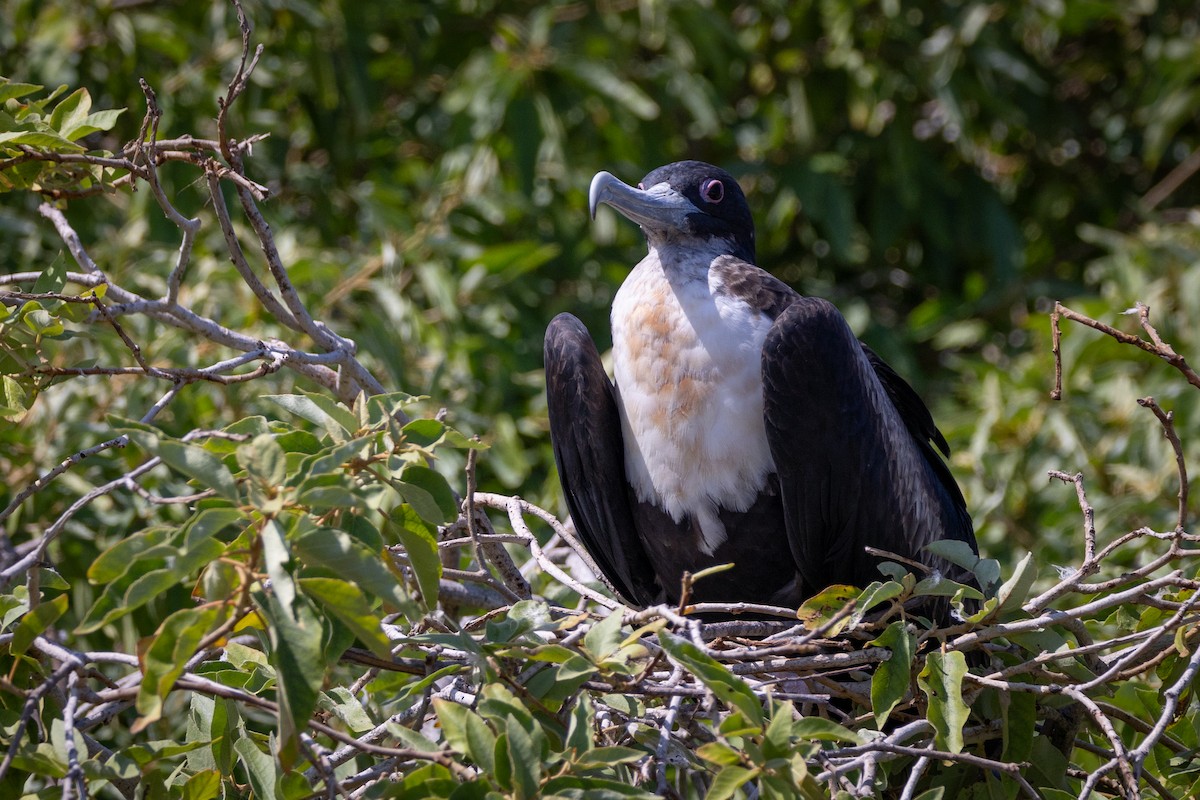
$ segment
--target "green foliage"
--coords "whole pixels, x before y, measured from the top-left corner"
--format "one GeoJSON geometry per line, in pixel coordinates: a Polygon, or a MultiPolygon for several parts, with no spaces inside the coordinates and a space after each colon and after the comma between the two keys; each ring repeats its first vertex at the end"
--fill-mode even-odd
{"type": "Polygon", "coordinates": [[[0,158],[8,162],[0,175],[0,193],[16,190],[51,192],[57,189],[86,190],[112,181],[114,169],[102,165],[65,162],[58,163],[29,159],[22,162],[23,147],[50,151],[63,155],[84,152],[86,148],[78,141],[92,134],[112,130],[124,109],[109,109],[91,112],[92,98],[86,88],[79,88],[64,98],[59,99],[68,86],[62,85],[41,99],[32,100],[28,97],[43,90],[42,86],[16,82],[0,76],[0,103],[4,104],[0,117],[0,158]]]}
{"type": "MultiPolygon", "coordinates": [[[[1121,792],[1107,753],[1137,748],[1160,721],[1163,735],[1130,756],[1173,797],[1196,795],[1195,635],[1191,556],[1175,583],[1142,573],[1191,521],[1175,504],[1181,476],[1161,424],[1134,401],[1150,393],[1171,413],[1185,463],[1200,455],[1200,400],[1171,367],[1073,323],[1063,323],[1064,402],[1049,402],[1053,299],[1132,334],[1151,335],[1119,310],[1146,302],[1158,334],[1196,360],[1200,245],[1196,227],[1197,11],[1187,4],[1047,4],[657,3],[593,8],[571,3],[248,4],[263,57],[226,119],[231,137],[270,134],[243,154],[244,174],[215,146],[164,159],[154,174],[180,215],[201,221],[185,263],[178,230],[151,189],[135,110],[146,106],[139,75],[158,92],[162,140],[216,139],[214,97],[227,96],[242,42],[230,5],[84,4],[15,0],[0,14],[0,277],[8,290],[0,317],[1,565],[30,562],[0,593],[0,644],[7,656],[0,725],[12,761],[0,773],[0,796],[83,795],[300,798],[339,782],[367,797],[628,797],[669,789],[684,797],[823,797],[841,790],[935,797],[1014,796],[1014,778],[964,757],[1014,763],[1044,796],[1077,796],[1094,773],[1097,795],[1121,792]],[[831,587],[801,609],[802,629],[702,626],[666,608],[636,616],[578,605],[586,586],[561,584],[529,550],[529,531],[460,514],[461,470],[482,435],[479,484],[559,505],[540,397],[540,341],[546,322],[561,309],[579,313],[603,344],[607,303],[643,245],[633,229],[585,219],[587,178],[602,168],[630,179],[681,156],[716,161],[736,171],[756,213],[760,262],[804,291],[834,298],[861,336],[924,389],[949,440],[987,559],[939,553],[974,574],[983,592],[894,566],[871,587],[831,587]],[[216,164],[232,198],[231,172],[272,188],[264,209],[294,286],[314,317],[356,343],[363,363],[398,393],[335,401],[351,369],[328,351],[275,350],[342,374],[281,370],[223,384],[194,376],[245,351],[175,323],[190,312],[273,345],[305,339],[245,285],[205,180],[216,164]],[[1044,485],[1048,470],[1083,471],[1101,549],[1144,527],[1096,563],[1084,563],[1082,519],[1070,486],[1044,485]],[[956,631],[931,627],[904,604],[941,597],[967,620],[956,631]],[[54,200],[100,273],[65,247],[40,200],[54,200]],[[1114,727],[1112,736],[1063,694],[1076,686],[1114,727]],[[506,576],[505,558],[518,560],[534,595],[506,576]],[[925,762],[903,744],[940,751],[925,762]]],[[[535,530],[544,558],[570,565],[554,531],[535,530]]],[[[249,219],[230,225],[265,281],[249,219]]]]}

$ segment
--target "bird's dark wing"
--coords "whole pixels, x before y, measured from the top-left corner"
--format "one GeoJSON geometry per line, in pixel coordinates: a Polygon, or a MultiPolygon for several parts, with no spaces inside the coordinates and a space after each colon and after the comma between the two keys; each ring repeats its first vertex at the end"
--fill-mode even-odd
{"type": "Polygon", "coordinates": [[[869,546],[928,563],[932,558],[921,549],[932,540],[949,537],[975,543],[962,498],[948,471],[929,444],[929,430],[936,432],[929,414],[914,391],[889,369],[862,347],[837,309],[819,298],[800,297],[777,317],[763,348],[764,415],[785,511],[785,524],[794,557],[810,592],[836,582],[863,585],[879,577],[877,559],[864,551],[869,546]]]}
{"type": "Polygon", "coordinates": [[[960,489],[946,463],[933,450],[934,445],[946,459],[950,457],[950,447],[944,436],[937,427],[927,406],[907,382],[889,365],[867,346],[862,345],[863,350],[903,422],[925,457],[926,462],[942,486],[946,504],[945,511],[949,512],[949,525],[945,538],[967,541],[977,553],[972,522],[960,489]]]}
{"type": "Polygon", "coordinates": [[[585,326],[575,316],[564,313],[554,318],[547,329],[544,350],[551,441],[568,508],[582,542],[613,587],[628,600],[641,605],[651,604],[660,593],[652,568],[636,532],[631,512],[629,490],[625,473],[621,425],[613,387],[606,374],[596,348],[585,326]]]}
{"type": "Polygon", "coordinates": [[[918,440],[932,442],[945,457],[950,457],[950,448],[943,435],[937,427],[928,408],[919,396],[901,376],[869,347],[862,345],[869,362],[911,434],[918,440]]]}

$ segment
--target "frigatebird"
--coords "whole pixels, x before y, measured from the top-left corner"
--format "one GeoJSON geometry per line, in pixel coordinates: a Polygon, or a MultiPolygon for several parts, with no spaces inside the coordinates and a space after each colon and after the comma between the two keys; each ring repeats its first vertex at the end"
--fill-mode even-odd
{"type": "Polygon", "coordinates": [[[923,549],[937,539],[956,539],[977,546],[962,494],[936,448],[949,457],[948,444],[918,394],[872,350],[858,340],[836,307],[824,299],[802,295],[755,264],[754,222],[743,191],[729,172],[699,161],[682,161],[652,170],[635,188],[602,171],[590,183],[589,212],[606,203],[642,228],[649,250],[618,289],[611,312],[613,381],[608,378],[596,346],[580,319],[560,313],[546,329],[545,360],[551,441],[566,502],[581,540],[610,584],[629,602],[642,605],[680,600],[682,574],[732,562],[733,567],[696,581],[691,598],[698,601],[757,602],[794,607],[829,584],[865,585],[881,577],[873,547],[954,575],[954,567],[923,549]]]}

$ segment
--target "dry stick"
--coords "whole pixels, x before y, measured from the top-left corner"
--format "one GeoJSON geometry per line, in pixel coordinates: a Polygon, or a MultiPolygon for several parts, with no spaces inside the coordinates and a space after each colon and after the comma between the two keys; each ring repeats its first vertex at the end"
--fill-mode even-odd
{"type": "Polygon", "coordinates": [[[548,524],[557,536],[564,541],[580,560],[584,563],[595,578],[600,581],[616,595],[619,594],[609,581],[587,550],[557,517],[546,510],[521,498],[509,498],[502,495],[476,492],[477,501],[492,508],[507,509],[510,500],[518,502],[523,512],[532,514],[548,524]]]}
{"type": "Polygon", "coordinates": [[[336,777],[326,758],[326,751],[306,732],[301,731],[298,737],[301,748],[325,785],[324,797],[328,800],[333,800],[339,795],[347,799],[348,794],[336,777]]]}
{"type": "MultiPolygon", "coordinates": [[[[137,477],[162,463],[160,458],[153,457],[119,478],[97,487],[75,501],[46,529],[36,543],[24,557],[0,571],[0,590],[4,590],[15,577],[24,573],[40,561],[46,549],[77,513],[98,498],[105,495],[122,486],[126,480],[137,477]]],[[[35,597],[31,595],[30,602],[35,602],[35,597]]]]}
{"type": "Polygon", "coordinates": [[[20,490],[0,514],[0,527],[25,500],[48,485],[57,477],[75,465],[91,456],[115,447],[124,447],[127,443],[127,438],[122,435],[77,452],[62,461],[57,465],[20,490]]]}
{"type": "MultiPolygon", "coordinates": [[[[1097,700],[1097,704],[1105,714],[1111,718],[1119,721],[1143,734],[1148,735],[1154,730],[1154,726],[1126,710],[1101,700],[1097,700]]],[[[1158,743],[1171,750],[1174,755],[1189,755],[1192,751],[1186,744],[1164,732],[1158,739],[1158,743]]]]}
{"type": "Polygon", "coordinates": [[[1183,576],[1179,569],[1165,575],[1118,593],[1103,597],[1068,610],[1053,610],[1034,618],[993,625],[958,635],[947,644],[952,649],[960,650],[1012,634],[1039,630],[1067,617],[1082,618],[1119,605],[1151,595],[1162,588],[1177,585],[1183,576]]]}
{"type": "Polygon", "coordinates": [[[1083,561],[1077,570],[1046,591],[1024,604],[1023,609],[1029,614],[1037,614],[1057,598],[1075,590],[1082,579],[1099,570],[1099,563],[1096,557],[1096,533],[1093,508],[1088,501],[1084,485],[1084,477],[1082,473],[1072,475],[1056,470],[1048,472],[1049,477],[1075,486],[1077,497],[1084,520],[1084,534],[1085,552],[1083,561]]]}
{"type": "MultiPolygon", "coordinates": [[[[177,328],[197,334],[215,343],[245,352],[261,352],[264,344],[260,339],[237,333],[182,306],[171,306],[161,301],[148,300],[109,281],[91,258],[61,211],[47,203],[39,205],[39,212],[52,222],[77,263],[86,271],[83,275],[68,273],[69,280],[94,286],[103,283],[108,285],[107,296],[116,301],[119,305],[107,307],[107,313],[118,316],[129,313],[141,313],[177,328]]],[[[321,357],[296,351],[280,342],[273,346],[281,353],[284,365],[330,390],[336,389],[338,381],[337,373],[321,364],[321,357]]],[[[10,282],[0,275],[0,282],[10,282]]],[[[329,357],[332,362],[341,354],[329,357]]]]}
{"type": "MultiPolygon", "coordinates": [[[[1077,686],[1082,692],[1113,682],[1124,672],[1128,665],[1136,663],[1144,654],[1153,650],[1157,643],[1157,637],[1151,638],[1136,646],[1114,661],[1106,671],[1077,686]]],[[[1182,625],[1187,614],[1200,599],[1200,595],[1193,594],[1170,619],[1158,626],[1158,630],[1164,633],[1173,631],[1182,625]]],[[[1139,674],[1153,666],[1153,659],[1149,662],[1143,663],[1135,674],[1139,674]]],[[[1170,650],[1158,653],[1164,657],[1170,650]]]]}
{"type": "MultiPolygon", "coordinates": [[[[137,179],[148,180],[145,168],[135,162],[139,140],[134,140],[126,146],[123,157],[111,157],[85,153],[56,153],[21,145],[23,155],[0,161],[0,170],[23,163],[40,161],[52,163],[83,164],[127,171],[109,183],[101,183],[87,190],[36,189],[37,193],[52,199],[81,199],[135,184],[137,179]]],[[[182,162],[213,169],[222,180],[228,180],[247,189],[260,199],[265,199],[268,193],[267,188],[223,166],[206,159],[202,152],[221,153],[215,141],[185,137],[185,139],[161,141],[153,156],[155,164],[159,166],[168,162],[182,162]],[[194,147],[196,152],[162,148],[173,147],[194,147]]],[[[248,152],[253,144],[268,138],[270,134],[256,134],[232,145],[239,152],[248,152]]]]}
{"type": "Polygon", "coordinates": [[[1072,698],[1081,705],[1112,745],[1115,756],[1113,761],[1098,771],[1097,775],[1103,775],[1115,767],[1127,797],[1137,797],[1139,793],[1137,782],[1129,758],[1129,753],[1122,740],[1115,730],[1111,721],[1089,696],[1074,687],[1068,686],[1062,688],[1062,694],[1072,698]]]}
{"type": "Polygon", "coordinates": [[[474,558],[480,570],[486,570],[486,564],[490,563],[496,568],[504,585],[520,599],[529,599],[531,595],[531,587],[514,563],[502,544],[491,542],[481,542],[479,527],[481,523],[491,528],[486,515],[478,512],[476,505],[476,465],[478,452],[474,447],[468,450],[465,470],[467,486],[463,506],[468,534],[472,542],[474,558]]]}
{"type": "MultiPolygon", "coordinates": [[[[911,769],[900,796],[900,800],[912,800],[916,795],[917,786],[923,774],[932,761],[929,755],[921,755],[914,764],[911,769]]],[[[925,749],[931,751],[935,749],[932,740],[925,749]]]]}
{"type": "Polygon", "coordinates": [[[622,604],[595,591],[570,577],[545,555],[543,550],[522,516],[523,511],[537,508],[517,497],[507,497],[490,493],[474,492],[475,502],[485,506],[506,511],[514,532],[522,536],[541,567],[557,580],[570,588],[578,594],[611,610],[626,609],[622,604]]]}
{"type": "Polygon", "coordinates": [[[1171,445],[1174,452],[1179,480],[1178,501],[1177,532],[1182,532],[1186,526],[1188,501],[1189,484],[1184,454],[1181,442],[1173,424],[1173,412],[1164,412],[1152,396],[1148,396],[1137,400],[1139,405],[1152,411],[1161,423],[1164,436],[1171,445]]]}
{"type": "Polygon", "coordinates": [[[297,331],[301,330],[299,323],[264,283],[260,280],[247,261],[232,224],[216,170],[209,167],[206,171],[206,179],[215,214],[225,239],[231,261],[242,279],[262,305],[274,318],[287,327],[297,331]]]}
{"type": "MultiPolygon", "coordinates": [[[[659,724],[659,735],[654,757],[655,763],[655,770],[658,794],[664,797],[668,787],[667,776],[667,757],[671,739],[671,732],[684,699],[682,695],[675,695],[668,702],[668,709],[659,724]]],[[[683,671],[681,667],[676,666],[667,682],[668,686],[677,684],[683,679],[683,671]]]]}
{"type": "MultiPolygon", "coordinates": [[[[1052,317],[1052,333],[1057,331],[1060,317],[1074,321],[1110,336],[1121,343],[1130,345],[1157,356],[1176,368],[1187,380],[1191,385],[1200,388],[1200,376],[1187,363],[1186,359],[1180,355],[1168,344],[1162,341],[1156,331],[1150,334],[1153,341],[1147,341],[1137,336],[1124,332],[1072,310],[1056,302],[1052,317]]],[[[1149,308],[1140,302],[1136,302],[1135,307],[1143,328],[1149,332],[1153,330],[1148,321],[1149,315],[1149,308]]],[[[1061,355],[1056,353],[1056,393],[1052,393],[1052,399],[1061,398],[1061,355]]]]}
{"type": "MultiPolygon", "coordinates": [[[[40,651],[63,663],[42,685],[29,693],[26,704],[36,707],[41,697],[71,671],[81,669],[88,663],[112,662],[134,667],[139,667],[137,657],[119,653],[76,653],[51,642],[43,637],[37,637],[33,643],[40,651]]],[[[426,760],[441,764],[462,777],[472,777],[446,753],[424,753],[404,748],[389,748],[358,740],[348,735],[314,720],[307,722],[309,728],[350,746],[359,752],[391,756],[415,760],[426,760]]],[[[235,688],[228,687],[200,676],[185,674],[175,684],[175,689],[195,691],[229,699],[274,713],[278,713],[278,704],[235,688]]],[[[0,764],[0,778],[7,768],[7,764],[0,764]]],[[[21,731],[17,730],[13,746],[17,744],[21,731]]],[[[136,685],[125,688],[136,692],[136,685]]],[[[387,726],[380,726],[385,732],[387,726]]]]}
{"type": "MultiPolygon", "coordinates": [[[[315,321],[294,288],[277,248],[270,227],[258,208],[254,194],[239,183],[235,186],[244,212],[258,239],[269,270],[280,292],[284,304],[301,330],[310,336],[322,349],[339,354],[338,362],[341,368],[331,388],[344,403],[352,403],[359,393],[382,394],[385,387],[355,358],[356,344],[336,334],[323,324],[315,321]]],[[[242,38],[241,60],[235,74],[228,85],[226,97],[218,98],[218,139],[224,159],[237,174],[245,175],[242,154],[228,134],[228,111],[232,104],[248,86],[248,82],[263,52],[263,45],[258,45],[251,58],[251,28],[239,0],[234,0],[242,38]]],[[[407,416],[397,411],[400,422],[408,422],[407,416]]]]}
{"type": "Polygon", "coordinates": [[[1200,169],[1200,150],[1193,150],[1188,156],[1171,170],[1166,176],[1143,195],[1141,202],[1145,209],[1152,210],[1184,184],[1200,169]]]}
{"type": "Polygon", "coordinates": [[[11,741],[3,760],[0,760],[0,781],[5,777],[15,758],[26,728],[40,706],[42,699],[60,682],[83,664],[78,659],[73,658],[64,662],[36,687],[26,694],[22,712],[14,729],[11,734],[11,741]]]}
{"type": "Polygon", "coordinates": [[[144,78],[139,78],[139,83],[147,102],[146,114],[135,153],[144,163],[146,170],[145,177],[159,206],[169,220],[179,228],[183,234],[175,265],[167,276],[167,292],[163,300],[171,305],[176,305],[183,276],[190,262],[195,239],[201,227],[201,219],[184,217],[173,205],[167,197],[158,178],[156,161],[158,128],[162,113],[153,90],[144,78]],[[145,135],[148,126],[150,135],[148,142],[145,135]]]}
{"type": "Polygon", "coordinates": [[[227,134],[227,120],[229,107],[247,87],[249,77],[257,65],[263,51],[261,44],[256,49],[252,60],[250,57],[250,41],[252,30],[241,4],[240,0],[233,0],[242,40],[241,57],[237,70],[227,86],[227,95],[217,99],[218,111],[217,125],[218,129],[218,141],[222,154],[231,165],[236,151],[234,144],[227,134]]]}
{"type": "Polygon", "coordinates": [[[63,712],[64,739],[66,745],[68,764],[68,773],[64,780],[62,796],[63,800],[71,800],[77,791],[79,798],[86,798],[88,794],[86,781],[80,760],[76,737],[75,719],[79,697],[79,669],[73,669],[68,676],[68,689],[67,700],[63,712]]]}
{"type": "Polygon", "coordinates": [[[1164,699],[1163,709],[1158,718],[1154,727],[1138,747],[1127,755],[1133,766],[1134,774],[1140,774],[1145,760],[1148,756],[1150,751],[1160,738],[1164,736],[1167,727],[1175,721],[1176,711],[1183,693],[1190,687],[1200,669],[1200,647],[1193,647],[1193,651],[1185,669],[1178,679],[1163,695],[1164,699]]]}
{"type": "MultiPolygon", "coordinates": [[[[474,778],[474,773],[456,761],[448,751],[426,752],[409,748],[385,747],[364,742],[314,719],[306,721],[307,727],[332,739],[357,749],[360,753],[396,757],[408,760],[429,761],[445,767],[460,778],[474,778]]],[[[280,711],[278,704],[241,690],[221,684],[200,676],[187,674],[180,677],[173,688],[194,691],[232,700],[276,714],[280,711]]]]}
{"type": "MultiPolygon", "coordinates": [[[[98,498],[109,493],[144,474],[163,462],[156,455],[117,478],[92,490],[72,503],[42,534],[24,557],[0,571],[0,590],[6,589],[12,579],[33,567],[40,561],[46,549],[77,513],[98,498]]],[[[150,423],[178,393],[182,385],[176,383],[139,419],[143,423],[150,423]]],[[[30,603],[36,604],[38,597],[37,593],[30,593],[30,603]]],[[[198,431],[183,437],[187,441],[198,431]]],[[[201,432],[207,434],[221,434],[217,432],[201,432]]]]}

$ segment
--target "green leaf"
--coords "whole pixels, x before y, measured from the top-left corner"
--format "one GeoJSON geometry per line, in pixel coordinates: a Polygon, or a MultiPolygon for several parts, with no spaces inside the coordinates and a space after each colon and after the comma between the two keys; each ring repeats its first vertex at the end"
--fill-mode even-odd
{"type": "Polygon", "coordinates": [[[298,486],[302,491],[316,486],[330,485],[331,478],[335,485],[344,485],[343,468],[346,462],[363,454],[371,444],[369,439],[357,438],[343,441],[335,445],[323,449],[317,453],[304,458],[289,480],[289,485],[298,486]]]}
{"type": "Polygon", "coordinates": [[[727,800],[732,797],[739,788],[760,774],[758,769],[749,769],[734,765],[729,765],[722,768],[713,781],[708,792],[705,796],[706,800],[727,800]]]}
{"type": "Polygon", "coordinates": [[[288,411],[324,429],[335,442],[343,442],[359,428],[359,421],[355,415],[330,397],[316,393],[296,395],[268,395],[263,397],[288,411]]]}
{"type": "Polygon", "coordinates": [[[891,652],[890,657],[876,668],[871,680],[871,702],[877,728],[882,730],[892,710],[908,694],[912,673],[912,664],[916,647],[915,637],[909,633],[904,621],[894,621],[870,645],[888,648],[891,652]]]}
{"type": "Polygon", "coordinates": [[[853,731],[833,721],[817,717],[803,717],[792,724],[792,735],[802,739],[822,741],[837,741],[858,743],[859,739],[853,731]]]}
{"type": "Polygon", "coordinates": [[[23,654],[37,637],[58,620],[69,606],[69,595],[61,594],[51,600],[44,600],[20,619],[13,632],[13,638],[9,645],[9,653],[13,656],[19,656],[23,654]]]}
{"type": "Polygon", "coordinates": [[[275,759],[263,752],[253,740],[244,733],[234,744],[234,748],[245,769],[256,800],[278,800],[276,789],[278,774],[275,759]]]}
{"type": "Polygon", "coordinates": [[[29,398],[23,386],[14,378],[4,374],[0,379],[0,418],[14,422],[18,421],[29,411],[29,398]]]}
{"type": "Polygon", "coordinates": [[[327,611],[343,622],[368,649],[381,658],[391,659],[391,643],[382,631],[380,618],[373,612],[369,600],[358,587],[346,581],[333,578],[311,577],[298,579],[297,584],[304,594],[315,600],[327,611]]]}
{"type": "Polygon", "coordinates": [[[505,731],[508,741],[508,750],[514,794],[518,800],[528,800],[538,796],[543,772],[540,749],[535,742],[533,736],[525,728],[517,718],[509,716],[506,721],[505,731]]]}
{"type": "Polygon", "coordinates": [[[50,264],[43,270],[36,280],[32,289],[33,293],[61,293],[66,286],[68,274],[68,267],[65,259],[60,257],[52,260],[50,264]]]}
{"type": "Polygon", "coordinates": [[[1036,697],[1032,694],[1021,692],[1005,692],[1000,694],[1001,715],[1002,715],[1003,760],[1010,762],[1020,762],[1027,761],[1032,753],[1037,717],[1036,697]]]}
{"type": "Polygon", "coordinates": [[[442,698],[434,698],[432,702],[448,746],[469,758],[486,773],[495,772],[496,738],[480,715],[463,706],[442,698]]]}
{"type": "Polygon", "coordinates": [[[407,440],[423,448],[430,448],[441,440],[446,431],[446,425],[435,419],[426,418],[414,420],[403,427],[402,432],[407,440]]]}
{"type": "Polygon", "coordinates": [[[947,539],[938,539],[925,546],[925,550],[932,554],[940,557],[968,571],[973,571],[977,563],[980,559],[967,542],[961,540],[947,539]]]}
{"type": "Polygon", "coordinates": [[[925,694],[929,702],[928,715],[929,722],[934,726],[936,743],[939,748],[955,753],[961,752],[963,747],[962,732],[971,711],[962,699],[962,680],[967,671],[965,656],[961,651],[952,651],[945,653],[934,651],[927,656],[925,665],[918,676],[918,685],[925,694]]]}
{"type": "MultiPolygon", "coordinates": [[[[179,583],[179,578],[174,569],[158,569],[139,576],[126,590],[122,604],[117,610],[123,616],[148,603],[179,583]]],[[[105,625],[115,617],[110,614],[104,621],[105,625]]]]}
{"type": "Polygon", "coordinates": [[[84,152],[84,148],[57,134],[49,131],[11,131],[0,133],[0,145],[26,145],[32,147],[62,152],[84,152]]]}
{"type": "Polygon", "coordinates": [[[131,727],[135,734],[161,717],[163,701],[182,673],[186,663],[195,653],[200,642],[229,610],[219,605],[180,609],[167,617],[160,625],[142,659],[144,677],[138,691],[136,706],[141,717],[131,727]]]}
{"type": "Polygon", "coordinates": [[[107,109],[91,113],[77,122],[64,128],[61,132],[63,137],[71,141],[75,141],[92,133],[109,130],[115,125],[118,118],[127,109],[107,109]]]}
{"type": "Polygon", "coordinates": [[[292,558],[283,530],[275,519],[266,519],[263,524],[260,531],[263,558],[267,573],[271,580],[272,593],[284,611],[290,613],[296,596],[296,587],[289,567],[292,558]]]}
{"type": "Polygon", "coordinates": [[[232,770],[235,757],[233,747],[236,737],[238,715],[232,700],[210,697],[193,692],[190,697],[186,733],[187,739],[210,742],[210,747],[188,753],[186,761],[189,768],[197,771],[214,770],[226,775],[232,770]]]}
{"type": "Polygon", "coordinates": [[[367,398],[367,411],[369,424],[373,427],[379,426],[398,417],[404,409],[422,398],[403,392],[392,392],[377,395],[373,395],[367,398]]]}
{"type": "Polygon", "coordinates": [[[443,569],[435,534],[410,506],[403,505],[392,511],[388,518],[388,522],[400,541],[407,555],[416,578],[423,605],[429,611],[437,607],[439,595],[439,587],[443,569]]]}
{"type": "Polygon", "coordinates": [[[591,749],[584,754],[575,761],[575,766],[580,769],[591,769],[615,766],[619,764],[628,763],[640,760],[647,755],[646,751],[624,746],[605,746],[591,749]]]}
{"type": "Polygon", "coordinates": [[[318,694],[325,677],[323,653],[323,629],[319,617],[303,597],[296,597],[289,608],[285,608],[275,595],[260,594],[255,598],[256,606],[268,623],[267,631],[271,646],[270,661],[276,672],[279,708],[277,717],[278,745],[278,759],[285,770],[291,768],[300,750],[299,733],[305,729],[307,721],[316,707],[318,694]]]}
{"type": "Polygon", "coordinates": [[[552,777],[542,787],[543,796],[547,798],[560,798],[564,800],[625,800],[630,797],[639,800],[658,800],[659,796],[622,782],[601,778],[570,775],[552,777]]]}
{"type": "Polygon", "coordinates": [[[184,536],[184,549],[190,551],[197,548],[207,539],[229,526],[240,523],[245,523],[247,517],[240,509],[225,507],[208,507],[200,510],[183,526],[184,536]]]}
{"type": "Polygon", "coordinates": [[[421,515],[424,519],[432,524],[442,524],[454,520],[458,514],[458,503],[446,478],[436,471],[424,466],[412,464],[407,466],[401,474],[401,484],[396,487],[421,515]],[[417,496],[411,490],[413,486],[419,489],[425,494],[417,496]],[[427,496],[432,502],[432,507],[426,500],[427,496]]]}
{"type": "Polygon", "coordinates": [[[214,768],[193,774],[182,786],[178,788],[180,800],[212,800],[220,795],[222,777],[220,772],[214,768]]]}
{"type": "Polygon", "coordinates": [[[659,631],[658,636],[660,644],[670,657],[698,678],[721,700],[738,709],[755,725],[761,727],[765,720],[760,700],[743,680],[734,675],[728,668],[703,652],[689,641],[667,631],[659,631]]]}
{"type": "MultiPolygon", "coordinates": [[[[845,585],[834,585],[828,587],[804,602],[797,611],[797,617],[808,630],[817,630],[826,625],[840,613],[851,600],[856,600],[862,592],[856,587],[845,585]]],[[[827,636],[836,636],[850,621],[851,617],[847,615],[842,621],[834,625],[826,631],[827,636]]]]}
{"type": "Polygon", "coordinates": [[[18,98],[38,91],[42,89],[42,85],[23,83],[11,81],[6,78],[0,78],[0,105],[9,99],[18,98]]]}
{"type": "Polygon", "coordinates": [[[386,550],[373,551],[343,531],[329,528],[322,528],[305,533],[293,542],[293,552],[309,566],[327,569],[383,600],[385,604],[394,610],[413,612],[412,604],[396,577],[385,565],[391,558],[386,550]]]}
{"type": "Polygon", "coordinates": [[[696,755],[708,762],[719,766],[738,765],[742,763],[742,755],[723,741],[707,742],[696,749],[696,755]]]}
{"type": "Polygon", "coordinates": [[[904,590],[901,584],[892,580],[884,582],[875,581],[868,585],[859,596],[854,615],[857,620],[861,620],[868,611],[882,603],[900,596],[904,590]]]}
{"type": "Polygon", "coordinates": [[[218,457],[201,447],[173,440],[161,439],[149,450],[162,459],[164,463],[195,480],[203,487],[213,489],[220,496],[236,504],[240,502],[240,495],[236,481],[228,469],[218,457]]]}
{"type": "Polygon", "coordinates": [[[287,456],[273,434],[265,433],[256,436],[251,440],[240,445],[237,449],[238,463],[256,480],[266,487],[277,487],[283,485],[287,478],[287,456]]]}
{"type": "MultiPolygon", "coordinates": [[[[400,741],[402,745],[424,753],[437,753],[444,749],[441,745],[432,741],[420,733],[395,722],[389,720],[385,723],[389,733],[400,741]]],[[[368,729],[375,726],[371,725],[368,729]]]]}
{"type": "Polygon", "coordinates": [[[158,740],[160,741],[142,742],[123,748],[123,754],[129,757],[140,766],[145,766],[155,761],[189,753],[205,746],[208,742],[198,741],[181,743],[169,740],[158,740]]]}
{"type": "Polygon", "coordinates": [[[567,730],[567,736],[564,749],[574,752],[577,756],[585,753],[594,746],[593,732],[594,712],[594,707],[589,693],[581,693],[570,713],[567,730]]]}
{"type": "Polygon", "coordinates": [[[1033,553],[1030,552],[1019,562],[1012,576],[1000,588],[997,593],[999,604],[998,610],[1004,610],[1017,607],[1024,603],[1037,578],[1037,568],[1033,561],[1033,553]]]}
{"type": "Polygon", "coordinates": [[[86,88],[79,88],[58,103],[51,115],[49,121],[50,126],[61,133],[65,130],[76,125],[88,115],[91,107],[91,99],[90,94],[86,88]]]}
{"type": "Polygon", "coordinates": [[[596,663],[601,663],[619,648],[623,640],[621,629],[624,614],[619,609],[612,612],[603,620],[593,625],[584,636],[583,645],[584,649],[592,656],[596,663]]]}
{"type": "Polygon", "coordinates": [[[773,703],[773,707],[769,722],[764,732],[762,747],[764,757],[768,759],[777,758],[787,758],[791,753],[791,742],[795,709],[791,702],[787,701],[783,703],[773,703]]]}

